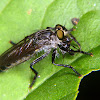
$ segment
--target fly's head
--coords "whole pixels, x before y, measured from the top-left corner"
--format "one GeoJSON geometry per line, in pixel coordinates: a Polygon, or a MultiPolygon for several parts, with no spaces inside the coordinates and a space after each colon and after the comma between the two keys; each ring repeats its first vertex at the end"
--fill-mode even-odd
{"type": "Polygon", "coordinates": [[[59,45],[58,43],[58,46],[61,46],[65,48],[69,48],[70,47],[71,37],[69,33],[71,32],[67,30],[64,26],[57,24],[55,27],[56,32],[55,30],[55,32],[57,36],[57,38],[61,41],[59,45]]]}
{"type": "Polygon", "coordinates": [[[71,32],[64,27],[64,26],[57,24],[55,27],[56,32],[54,33],[56,33],[59,40],[62,40],[62,42],[65,42],[68,41],[66,42],[70,41],[71,37],[69,33],[71,32]]]}
{"type": "Polygon", "coordinates": [[[57,44],[60,49],[62,52],[62,53],[65,52],[63,53],[69,52],[69,53],[73,55],[73,53],[70,53],[72,51],[70,50],[74,48],[75,49],[80,49],[80,45],[73,35],[72,36],[71,31],[74,31],[71,29],[72,30],[68,30],[64,27],[66,26],[64,26],[57,24],[54,29],[55,31],[56,36],[60,42],[57,44]],[[73,45],[74,42],[77,44],[78,45],[73,45]],[[75,41],[73,42],[71,41],[75,41]]]}

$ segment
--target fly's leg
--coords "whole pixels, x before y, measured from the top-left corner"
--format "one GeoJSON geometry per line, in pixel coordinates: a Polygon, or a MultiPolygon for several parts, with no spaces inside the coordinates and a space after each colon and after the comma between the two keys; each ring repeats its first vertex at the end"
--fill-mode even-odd
{"type": "Polygon", "coordinates": [[[80,49],[81,49],[81,46],[74,36],[70,33],[68,34],[72,37],[70,38],[75,41],[80,49]]]}
{"type": "Polygon", "coordinates": [[[74,50],[70,49],[69,53],[70,52],[76,53],[76,52],[81,53],[92,56],[94,55],[91,53],[87,53],[89,52],[82,51],[78,49],[79,50],[74,50]]]}
{"type": "Polygon", "coordinates": [[[53,29],[50,27],[46,27],[46,29],[53,29]]]}
{"type": "Polygon", "coordinates": [[[17,44],[15,43],[14,42],[10,40],[9,43],[13,45],[13,46],[17,44]]]}
{"type": "Polygon", "coordinates": [[[51,50],[49,50],[49,51],[38,58],[33,61],[30,65],[30,67],[35,74],[35,75],[32,82],[29,87],[30,88],[32,88],[33,84],[34,84],[37,77],[38,73],[32,66],[43,59],[44,58],[49,54],[51,50]]]}
{"type": "MultiPolygon", "coordinates": [[[[35,74],[35,75],[32,82],[29,87],[30,88],[32,88],[33,84],[34,84],[37,77],[38,73],[32,66],[35,64],[32,63],[31,62],[30,67],[35,74]]],[[[38,61],[34,63],[40,62],[38,61]]]]}
{"type": "MultiPolygon", "coordinates": [[[[71,39],[75,41],[80,49],[81,49],[81,47],[79,43],[76,39],[70,32],[76,30],[73,28],[69,30],[69,33],[71,37],[71,39]]],[[[78,18],[74,18],[71,20],[73,25],[77,25],[79,21],[79,19],[78,18]]]]}
{"type": "MultiPolygon", "coordinates": [[[[27,39],[31,39],[31,37],[30,36],[26,36],[24,39],[25,43],[27,39]]],[[[15,43],[14,42],[10,40],[9,43],[13,45],[14,46],[17,44],[15,43]]],[[[22,42],[21,40],[20,42],[22,42]]]]}
{"type": "Polygon", "coordinates": [[[81,74],[76,71],[73,67],[69,65],[59,64],[55,64],[55,61],[56,49],[54,49],[52,55],[52,62],[54,65],[61,66],[69,68],[71,68],[77,75],[82,76],[81,74]]]}
{"type": "Polygon", "coordinates": [[[78,46],[81,50],[81,46],[74,36],[71,34],[69,35],[71,35],[71,39],[75,41],[78,45],[78,46]]]}
{"type": "Polygon", "coordinates": [[[64,51],[68,52],[69,54],[74,55],[74,53],[78,52],[76,53],[82,53],[87,55],[94,56],[92,55],[94,54],[83,51],[79,50],[81,49],[75,50],[69,48],[65,48],[61,45],[58,44],[59,48],[64,51]]]}

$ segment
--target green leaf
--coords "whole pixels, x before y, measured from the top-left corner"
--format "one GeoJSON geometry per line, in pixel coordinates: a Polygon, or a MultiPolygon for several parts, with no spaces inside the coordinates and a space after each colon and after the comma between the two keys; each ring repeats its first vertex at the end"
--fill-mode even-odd
{"type": "MultiPolygon", "coordinates": [[[[20,2],[17,0],[2,0],[2,4],[0,1],[0,54],[1,54],[9,48],[12,46],[8,43],[10,39],[16,43],[22,39],[26,36],[40,29],[44,29],[49,26],[49,27],[53,27],[57,24],[61,24],[67,26],[65,27],[69,29],[73,27],[71,23],[71,19],[75,17],[80,18],[79,24],[75,27],[76,31],[72,32],[72,33],[76,38],[79,42],[81,44],[82,50],[86,51],[91,52],[93,53],[93,57],[86,55],[80,54],[76,54],[72,56],[68,54],[63,58],[61,54],[57,59],[56,57],[56,63],[67,64],[72,65],[78,72],[84,76],[93,70],[99,70],[100,68],[100,34],[99,36],[100,30],[100,1],[98,0],[86,1],[88,0],[54,0],[56,1],[50,0],[20,0],[20,2]],[[88,3],[89,5],[86,4],[88,3]]],[[[39,72],[40,78],[37,79],[36,82],[33,87],[32,90],[29,90],[29,85],[32,81],[34,74],[29,67],[30,63],[35,59],[33,58],[28,61],[10,69],[5,72],[0,73],[0,100],[8,100],[8,98],[11,100],[21,100],[25,98],[27,98],[24,100],[59,100],[57,99],[64,100],[73,100],[77,96],[79,84],[81,80],[82,77],[80,78],[70,69],[56,66],[51,63],[51,58],[52,52],[51,54],[40,62],[35,65],[34,68],[35,69],[39,72]]]]}

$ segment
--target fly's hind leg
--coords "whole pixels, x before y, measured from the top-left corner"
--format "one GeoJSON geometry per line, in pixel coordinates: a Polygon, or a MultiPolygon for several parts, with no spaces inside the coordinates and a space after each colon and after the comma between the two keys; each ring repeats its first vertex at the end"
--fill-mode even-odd
{"type": "Polygon", "coordinates": [[[51,50],[49,50],[49,51],[38,58],[33,61],[30,65],[30,67],[35,74],[35,75],[32,82],[29,87],[30,88],[32,88],[33,84],[34,84],[37,77],[38,73],[32,66],[36,64],[36,63],[40,61],[44,58],[49,54],[51,50]]]}
{"type": "Polygon", "coordinates": [[[55,61],[56,49],[54,49],[52,55],[52,62],[54,65],[66,67],[72,69],[77,75],[82,76],[82,75],[75,70],[72,66],[68,65],[60,64],[56,64],[55,61]]]}
{"type": "Polygon", "coordinates": [[[9,43],[13,45],[13,46],[17,44],[15,43],[14,42],[10,40],[9,43]]]}

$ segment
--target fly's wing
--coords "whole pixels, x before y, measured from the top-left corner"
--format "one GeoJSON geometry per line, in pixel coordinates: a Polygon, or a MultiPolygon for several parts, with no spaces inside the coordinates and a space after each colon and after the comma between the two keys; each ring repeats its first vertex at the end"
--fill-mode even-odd
{"type": "Polygon", "coordinates": [[[15,63],[16,63],[16,65],[29,59],[31,56],[32,55],[34,54],[35,49],[39,48],[38,47],[35,41],[34,40],[33,35],[31,35],[27,37],[15,45],[13,46],[5,52],[0,56],[0,70],[4,70],[9,68],[13,66],[10,64],[15,63]]]}
{"type": "Polygon", "coordinates": [[[0,71],[2,71],[9,68],[21,63],[27,60],[32,57],[35,53],[35,49],[37,52],[37,49],[41,48],[44,44],[45,42],[42,40],[49,38],[52,33],[52,31],[48,29],[44,29],[46,30],[42,30],[32,34],[31,35],[26,37],[15,45],[9,49],[0,56],[0,71]]]}

